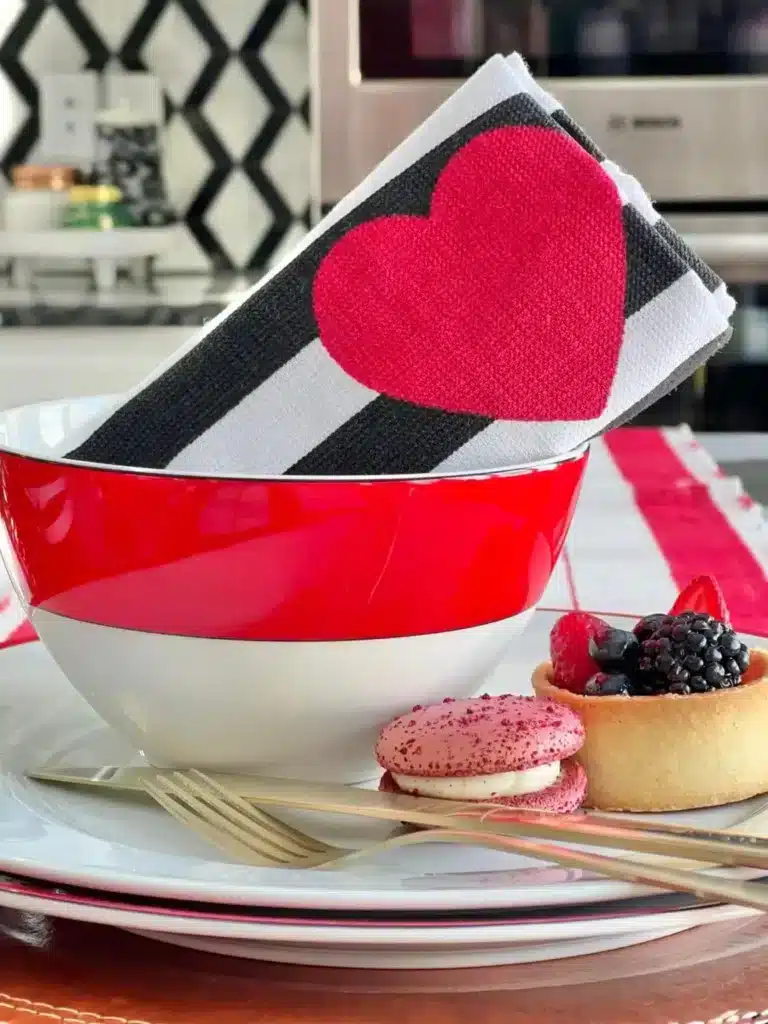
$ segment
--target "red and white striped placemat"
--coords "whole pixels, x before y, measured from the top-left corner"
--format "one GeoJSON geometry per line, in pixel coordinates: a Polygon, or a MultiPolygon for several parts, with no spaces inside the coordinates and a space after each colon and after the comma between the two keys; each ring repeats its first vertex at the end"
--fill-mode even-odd
{"type": "MultiPolygon", "coordinates": [[[[730,609],[736,630],[768,637],[768,528],[762,509],[746,494],[738,478],[726,477],[687,427],[660,429],[631,428],[616,430],[594,443],[582,494],[563,555],[541,602],[544,607],[558,609],[580,608],[603,613],[624,613],[638,616],[669,610],[682,586],[701,573],[717,576],[730,609]]],[[[35,638],[4,575],[0,579],[0,646],[22,643],[35,638]]]]}
{"type": "Polygon", "coordinates": [[[737,630],[768,636],[768,528],[762,508],[748,496],[738,478],[726,477],[687,427],[659,429],[632,428],[613,431],[594,445],[584,486],[566,548],[543,599],[543,606],[642,615],[669,610],[680,589],[697,575],[708,574],[718,578],[737,630]]]}

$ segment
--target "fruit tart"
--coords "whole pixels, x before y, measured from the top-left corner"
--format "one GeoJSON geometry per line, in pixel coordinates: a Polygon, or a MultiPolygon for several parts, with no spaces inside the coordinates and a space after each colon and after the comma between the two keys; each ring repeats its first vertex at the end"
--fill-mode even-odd
{"type": "Polygon", "coordinates": [[[587,739],[576,755],[586,771],[589,785],[585,805],[603,810],[644,812],[683,810],[730,803],[768,792],[768,650],[747,647],[730,628],[728,614],[715,580],[700,577],[685,589],[669,614],[651,615],[638,621],[632,630],[615,629],[596,616],[580,612],[567,613],[554,625],[551,635],[551,659],[535,668],[532,681],[535,693],[567,705],[582,718],[587,739]]]}

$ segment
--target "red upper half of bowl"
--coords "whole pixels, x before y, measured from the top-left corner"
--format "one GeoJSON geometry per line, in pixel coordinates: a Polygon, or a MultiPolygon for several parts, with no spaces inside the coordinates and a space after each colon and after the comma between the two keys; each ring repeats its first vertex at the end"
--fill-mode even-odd
{"type": "Polygon", "coordinates": [[[0,415],[0,511],[5,527],[3,550],[18,587],[28,605],[79,620],[149,632],[246,640],[298,641],[353,640],[438,633],[506,619],[538,603],[559,555],[572,518],[587,459],[585,450],[556,461],[495,473],[461,477],[325,479],[187,476],[85,465],[56,458],[40,432],[40,417],[76,403],[48,403],[0,415]],[[20,414],[30,429],[19,430],[20,414]]]}

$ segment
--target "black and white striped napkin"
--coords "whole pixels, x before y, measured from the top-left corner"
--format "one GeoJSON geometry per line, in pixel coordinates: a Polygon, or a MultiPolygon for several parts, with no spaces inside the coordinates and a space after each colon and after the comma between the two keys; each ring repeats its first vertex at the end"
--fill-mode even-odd
{"type": "Polygon", "coordinates": [[[519,55],[492,58],[311,232],[300,248],[237,304],[227,309],[101,419],[67,444],[68,457],[84,461],[187,472],[330,475],[404,474],[483,471],[561,454],[635,414],[688,376],[729,338],[734,303],[723,284],[657,213],[639,183],[602,154],[560,105],[536,84],[519,55]]]}

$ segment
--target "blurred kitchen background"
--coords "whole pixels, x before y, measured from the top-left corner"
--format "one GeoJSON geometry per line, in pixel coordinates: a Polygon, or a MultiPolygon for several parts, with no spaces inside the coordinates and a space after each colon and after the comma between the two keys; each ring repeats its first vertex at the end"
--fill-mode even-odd
{"type": "Polygon", "coordinates": [[[688,423],[712,434],[717,456],[740,467],[749,484],[768,496],[753,462],[768,450],[768,0],[50,0],[0,0],[0,390],[0,407],[61,394],[119,390],[131,384],[299,241],[323,210],[329,208],[491,53],[518,49],[609,156],[639,176],[663,212],[727,281],[740,302],[733,342],[706,369],[644,416],[643,422],[688,423]]]}

